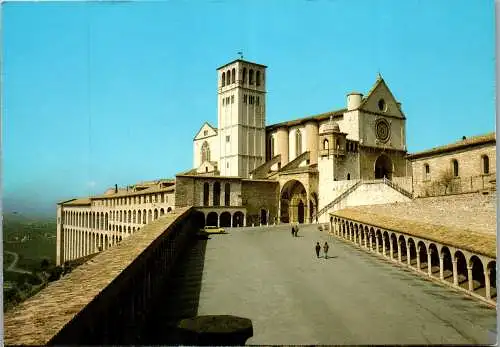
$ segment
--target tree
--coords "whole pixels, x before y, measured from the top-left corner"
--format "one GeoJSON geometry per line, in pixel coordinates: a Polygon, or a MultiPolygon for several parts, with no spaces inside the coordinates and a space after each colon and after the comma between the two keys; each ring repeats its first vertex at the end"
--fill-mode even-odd
{"type": "Polygon", "coordinates": [[[451,169],[452,168],[449,168],[442,172],[441,173],[438,180],[441,185],[444,186],[445,189],[444,194],[447,194],[448,188],[452,186],[454,179],[455,178],[451,169]]]}
{"type": "Polygon", "coordinates": [[[40,263],[40,271],[47,271],[47,268],[48,270],[50,264],[47,258],[43,258],[41,262],[40,263]]]}

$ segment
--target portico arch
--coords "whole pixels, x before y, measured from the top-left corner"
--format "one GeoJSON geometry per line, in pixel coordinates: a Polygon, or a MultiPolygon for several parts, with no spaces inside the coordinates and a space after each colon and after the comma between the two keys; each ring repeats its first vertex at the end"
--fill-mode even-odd
{"type": "Polygon", "coordinates": [[[233,227],[243,227],[244,225],[244,216],[242,212],[238,211],[234,213],[233,218],[233,227]]]}
{"type": "Polygon", "coordinates": [[[228,212],[223,212],[220,216],[220,226],[223,227],[231,227],[231,214],[228,212]]]}
{"type": "Polygon", "coordinates": [[[210,212],[209,214],[208,212],[206,224],[208,226],[218,226],[218,214],[215,212],[210,212]]]}
{"type": "Polygon", "coordinates": [[[282,188],[280,196],[280,218],[282,223],[305,223],[308,209],[307,202],[308,202],[306,190],[303,184],[297,180],[290,180],[282,188]]]}
{"type": "Polygon", "coordinates": [[[386,177],[384,178],[390,179],[392,178],[393,166],[392,162],[390,158],[384,154],[382,154],[376,159],[374,168],[375,174],[375,179],[380,179],[386,177]]]}

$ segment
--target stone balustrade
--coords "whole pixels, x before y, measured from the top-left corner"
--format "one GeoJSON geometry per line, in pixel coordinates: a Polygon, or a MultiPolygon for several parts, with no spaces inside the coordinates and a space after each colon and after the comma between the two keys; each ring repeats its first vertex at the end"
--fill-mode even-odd
{"type": "Polygon", "coordinates": [[[7,345],[45,345],[128,344],[140,341],[147,315],[151,307],[164,288],[164,284],[179,255],[185,248],[198,227],[193,225],[192,208],[184,208],[164,216],[142,228],[141,232],[132,235],[115,246],[104,251],[66,276],[53,283],[6,314],[4,320],[4,340],[7,345]]]}
{"type": "Polygon", "coordinates": [[[359,247],[394,262],[407,267],[424,276],[430,277],[467,293],[490,304],[496,305],[496,235],[488,234],[458,228],[400,219],[371,213],[366,210],[352,208],[333,212],[330,219],[330,233],[345,240],[352,242],[359,247]]]}

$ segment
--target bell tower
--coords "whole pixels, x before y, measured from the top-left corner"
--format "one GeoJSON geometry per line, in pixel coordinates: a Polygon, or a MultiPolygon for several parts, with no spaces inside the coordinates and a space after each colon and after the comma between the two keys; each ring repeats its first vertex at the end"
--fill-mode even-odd
{"type": "Polygon", "coordinates": [[[242,57],[217,68],[218,82],[218,123],[220,156],[219,163],[219,171],[222,176],[230,176],[249,177],[249,173],[265,161],[265,148],[266,72],[267,66],[246,61],[242,57]]]}

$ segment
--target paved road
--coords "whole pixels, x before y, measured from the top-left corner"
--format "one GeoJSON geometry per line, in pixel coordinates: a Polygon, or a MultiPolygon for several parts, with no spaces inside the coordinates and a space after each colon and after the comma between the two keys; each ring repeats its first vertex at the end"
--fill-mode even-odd
{"type": "Polygon", "coordinates": [[[232,314],[250,318],[254,326],[254,337],[248,340],[248,344],[481,344],[496,343],[496,311],[447,288],[420,278],[410,272],[394,266],[349,244],[317,230],[315,226],[302,226],[298,238],[293,238],[288,227],[280,226],[269,228],[228,229],[229,234],[212,236],[207,242],[198,310],[198,314],[232,314]],[[330,245],[329,259],[317,259],[314,250],[316,240],[323,244],[327,240],[330,245]]]}
{"type": "Polygon", "coordinates": [[[11,263],[4,271],[9,271],[14,272],[27,274],[31,274],[32,272],[18,268],[16,268],[17,263],[19,259],[19,257],[17,253],[5,250],[4,249],[4,253],[6,253],[10,254],[14,256],[14,260],[11,263]]]}

